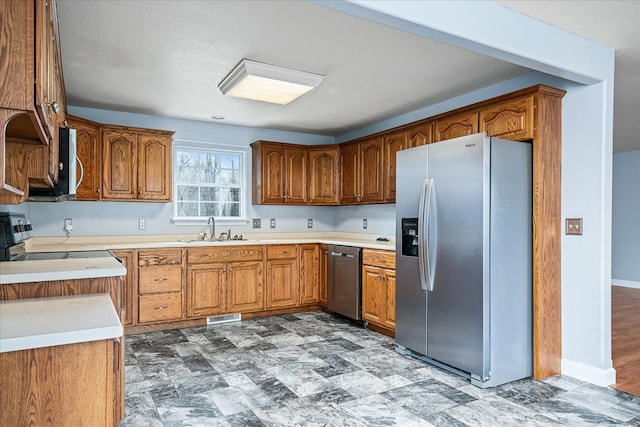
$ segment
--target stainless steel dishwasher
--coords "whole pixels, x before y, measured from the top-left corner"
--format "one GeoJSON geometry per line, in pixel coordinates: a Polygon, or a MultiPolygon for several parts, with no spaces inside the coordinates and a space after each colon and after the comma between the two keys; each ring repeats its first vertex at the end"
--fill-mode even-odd
{"type": "Polygon", "coordinates": [[[355,320],[361,320],[361,248],[338,245],[328,245],[328,282],[328,306],[329,310],[355,320]]]}

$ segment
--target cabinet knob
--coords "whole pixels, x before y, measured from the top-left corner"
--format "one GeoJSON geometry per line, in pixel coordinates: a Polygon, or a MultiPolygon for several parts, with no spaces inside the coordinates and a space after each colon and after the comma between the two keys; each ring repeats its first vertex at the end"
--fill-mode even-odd
{"type": "Polygon", "coordinates": [[[269,264],[268,269],[272,269],[272,266],[270,265],[269,264]]]}
{"type": "Polygon", "coordinates": [[[53,112],[57,114],[60,112],[60,108],[59,104],[55,101],[49,104],[50,107],[53,112]]]}

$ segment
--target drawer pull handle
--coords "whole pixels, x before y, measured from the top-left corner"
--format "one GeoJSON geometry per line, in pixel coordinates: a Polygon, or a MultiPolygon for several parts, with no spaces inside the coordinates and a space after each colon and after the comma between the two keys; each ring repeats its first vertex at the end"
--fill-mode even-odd
{"type": "Polygon", "coordinates": [[[166,309],[169,307],[167,306],[157,306],[156,305],[155,310],[161,310],[166,309]]]}
{"type": "Polygon", "coordinates": [[[162,282],[168,280],[167,278],[157,278],[153,280],[156,282],[162,282]]]}
{"type": "Polygon", "coordinates": [[[381,257],[377,257],[377,260],[380,262],[384,262],[385,260],[385,258],[381,257]]]}

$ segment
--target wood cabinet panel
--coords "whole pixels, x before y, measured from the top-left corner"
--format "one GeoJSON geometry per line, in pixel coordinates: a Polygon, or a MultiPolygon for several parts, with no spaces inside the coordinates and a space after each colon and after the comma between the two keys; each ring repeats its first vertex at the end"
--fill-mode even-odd
{"type": "Polygon", "coordinates": [[[103,153],[103,198],[108,199],[130,199],[134,198],[137,190],[137,184],[136,180],[137,172],[137,138],[135,134],[123,132],[109,131],[103,131],[102,135],[103,153]]]}
{"type": "Polygon", "coordinates": [[[407,138],[408,142],[406,148],[412,148],[421,146],[429,144],[433,142],[433,123],[429,122],[428,123],[419,125],[412,127],[407,130],[407,138]]]}
{"type": "Polygon", "coordinates": [[[153,323],[182,319],[182,293],[163,293],[158,294],[139,295],[139,317],[138,319],[139,323],[153,323]]]}
{"type": "Polygon", "coordinates": [[[384,328],[389,331],[395,331],[395,253],[390,251],[367,249],[363,249],[362,254],[362,261],[363,265],[362,274],[362,313],[363,319],[373,324],[384,328]]]}
{"type": "Polygon", "coordinates": [[[383,178],[383,146],[381,137],[374,137],[361,142],[360,147],[361,156],[360,159],[360,202],[369,203],[384,201],[383,178]]]}
{"type": "Polygon", "coordinates": [[[298,293],[299,283],[297,261],[289,259],[279,259],[267,262],[266,296],[265,303],[265,308],[270,309],[292,307],[298,305],[298,293]]]}
{"type": "Polygon", "coordinates": [[[328,245],[324,244],[319,245],[320,251],[319,278],[319,301],[322,307],[328,307],[328,245]]]}
{"type": "Polygon", "coordinates": [[[188,266],[187,303],[187,317],[201,317],[222,314],[227,312],[227,281],[226,264],[205,264],[188,266]]]}
{"type": "Polygon", "coordinates": [[[320,250],[319,245],[313,244],[300,245],[300,299],[299,304],[313,304],[319,302],[320,282],[321,277],[320,270],[320,250]]]}
{"type": "Polygon", "coordinates": [[[257,141],[252,144],[253,184],[252,198],[254,204],[307,204],[308,196],[308,158],[307,149],[296,145],[265,141],[257,141]]]}
{"type": "Polygon", "coordinates": [[[162,265],[182,265],[182,249],[152,249],[154,250],[139,251],[138,256],[138,264],[140,267],[144,267],[162,265]]]}
{"type": "Polygon", "coordinates": [[[74,344],[0,353],[0,364],[2,371],[0,378],[0,401],[2,426],[46,426],[80,425],[112,427],[120,423],[117,392],[113,378],[120,368],[120,357],[119,342],[112,340],[101,340],[74,344]]]}
{"type": "Polygon", "coordinates": [[[434,142],[436,142],[477,133],[479,128],[478,119],[478,112],[473,112],[471,113],[465,113],[449,116],[435,121],[434,126],[434,142]]]}
{"type": "Polygon", "coordinates": [[[228,264],[228,283],[229,307],[228,311],[232,313],[260,311],[264,309],[263,280],[263,263],[255,261],[253,262],[236,262],[228,264]]]}
{"type": "Polygon", "coordinates": [[[388,202],[395,202],[396,196],[396,153],[401,150],[408,148],[407,134],[406,130],[385,135],[383,141],[383,178],[384,200],[388,202]]]}
{"type": "Polygon", "coordinates": [[[140,295],[152,293],[173,292],[182,292],[182,267],[179,265],[163,265],[146,268],[140,268],[138,278],[138,291],[140,295]]]}
{"type": "Polygon", "coordinates": [[[137,156],[138,162],[138,172],[137,181],[138,199],[161,201],[171,201],[171,195],[172,159],[171,141],[171,137],[156,135],[146,135],[142,134],[138,136],[138,152],[137,156]]]}
{"type": "Polygon", "coordinates": [[[136,254],[134,250],[119,250],[117,251],[111,251],[123,264],[127,271],[123,284],[123,305],[125,313],[124,318],[124,325],[129,326],[133,325],[137,319],[137,269],[136,254]]]}
{"type": "Polygon", "coordinates": [[[336,205],[339,201],[339,175],[340,171],[339,166],[339,149],[337,145],[333,147],[313,148],[308,148],[309,158],[309,203],[313,205],[336,205]]]}
{"type": "Polygon", "coordinates": [[[355,143],[353,143],[340,145],[340,164],[341,168],[340,191],[340,204],[353,204],[359,202],[359,194],[360,190],[359,183],[359,167],[360,163],[359,146],[355,143]]]}
{"type": "Polygon", "coordinates": [[[242,246],[207,248],[190,248],[187,255],[188,265],[202,263],[222,263],[236,261],[255,261],[263,259],[264,250],[263,246],[258,246],[240,245],[242,246]]]}
{"type": "Polygon", "coordinates": [[[297,245],[267,245],[267,260],[286,259],[295,259],[297,256],[297,245]]]}
{"type": "Polygon", "coordinates": [[[102,165],[101,164],[100,125],[77,117],[67,115],[68,128],[76,129],[76,145],[77,155],[79,162],[76,167],[76,175],[80,181],[76,191],[76,200],[99,200],[101,192],[102,165]]]}
{"type": "Polygon", "coordinates": [[[488,136],[519,141],[524,141],[533,139],[533,114],[534,116],[533,96],[528,96],[499,104],[494,107],[481,110],[479,118],[481,132],[486,132],[488,136]]]}
{"type": "Polygon", "coordinates": [[[106,200],[129,200],[167,202],[171,200],[172,148],[172,132],[139,129],[114,126],[103,127],[102,136],[103,174],[102,198],[106,200]]]}

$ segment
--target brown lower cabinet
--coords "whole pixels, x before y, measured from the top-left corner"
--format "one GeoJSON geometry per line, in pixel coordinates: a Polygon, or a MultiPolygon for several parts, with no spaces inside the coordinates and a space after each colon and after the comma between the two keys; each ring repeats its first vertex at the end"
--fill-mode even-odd
{"type": "Polygon", "coordinates": [[[363,249],[362,254],[362,261],[363,265],[362,274],[362,315],[363,319],[371,324],[378,326],[389,332],[395,332],[395,253],[392,251],[387,251],[367,249],[363,249]]]}
{"type": "Polygon", "coordinates": [[[138,324],[183,320],[183,263],[184,249],[156,249],[150,250],[138,251],[138,303],[138,324]]]}
{"type": "Polygon", "coordinates": [[[271,245],[267,247],[267,264],[266,295],[265,308],[269,309],[294,307],[298,305],[299,285],[297,245],[271,245]]]}
{"type": "MultiPolygon", "coordinates": [[[[0,426],[33,425],[53,425],[117,426],[124,416],[124,347],[121,340],[110,339],[91,342],[11,352],[0,353],[0,426]]],[[[108,293],[123,322],[122,290],[124,281],[121,276],[11,284],[0,285],[0,300],[8,300],[102,293],[108,293]]]]}

